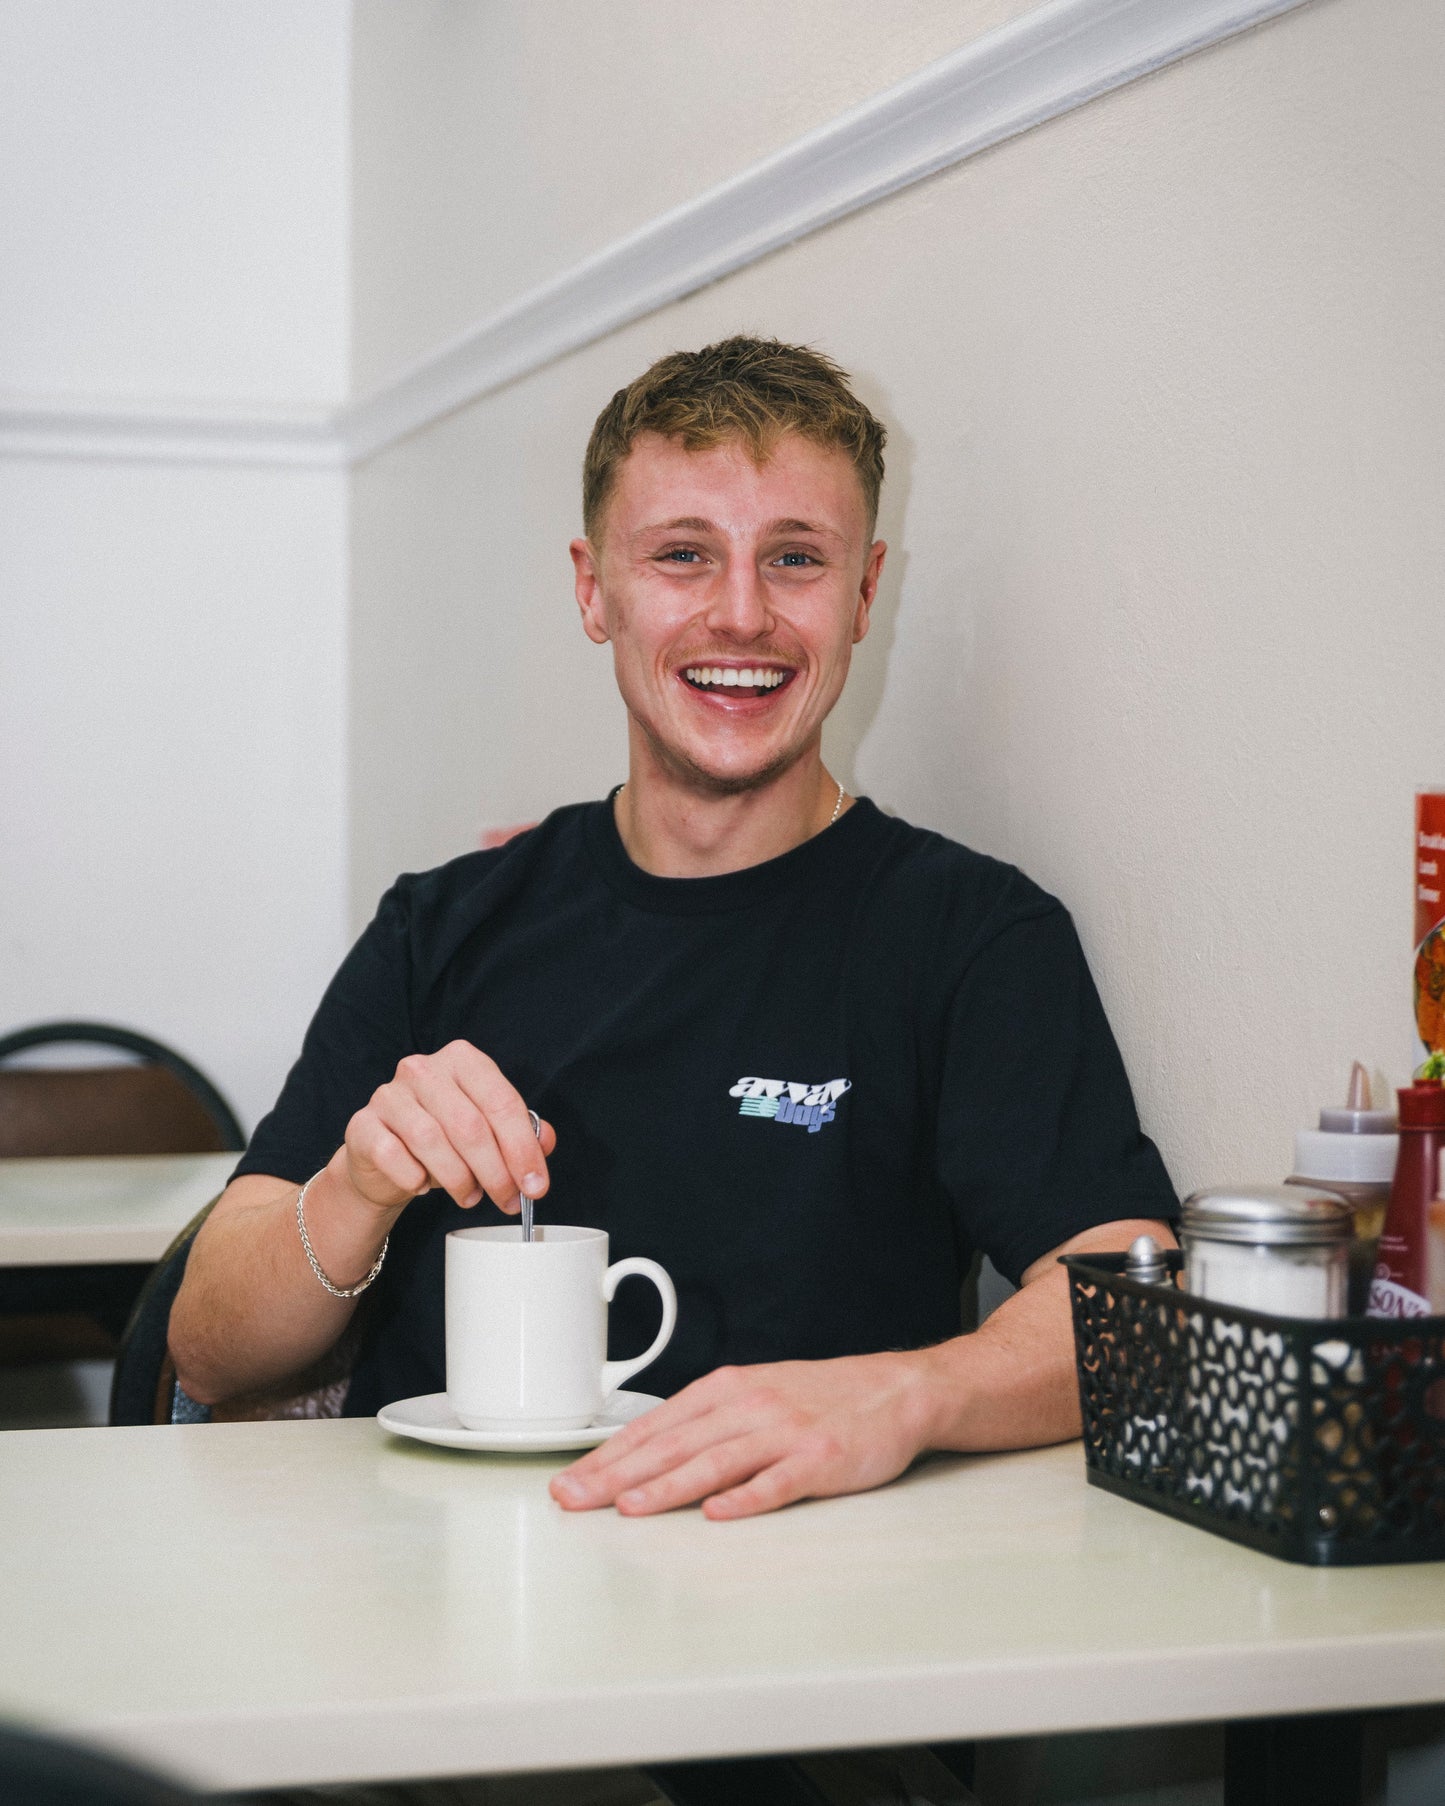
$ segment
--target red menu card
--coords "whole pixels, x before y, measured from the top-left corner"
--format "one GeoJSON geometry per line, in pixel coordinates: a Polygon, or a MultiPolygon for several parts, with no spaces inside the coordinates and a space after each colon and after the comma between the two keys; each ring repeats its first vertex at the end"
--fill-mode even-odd
{"type": "Polygon", "coordinates": [[[1417,1062],[1426,1059],[1431,1053],[1445,1051],[1445,901],[1445,792],[1418,792],[1416,799],[1414,1018],[1418,1041],[1417,1062]]]}

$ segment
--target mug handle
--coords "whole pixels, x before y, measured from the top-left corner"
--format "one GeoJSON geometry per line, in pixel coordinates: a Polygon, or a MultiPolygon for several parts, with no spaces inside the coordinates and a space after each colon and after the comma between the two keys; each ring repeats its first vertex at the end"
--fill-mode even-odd
{"type": "Polygon", "coordinates": [[[661,1295],[663,1310],[661,1327],[651,1346],[641,1355],[631,1360],[605,1362],[602,1369],[602,1393],[604,1402],[629,1378],[651,1363],[663,1350],[671,1338],[676,1323],[677,1309],[676,1294],[670,1277],[656,1261],[640,1257],[632,1257],[614,1263],[605,1270],[602,1287],[604,1300],[610,1303],[621,1280],[630,1275],[642,1275],[652,1280],[661,1295]]]}

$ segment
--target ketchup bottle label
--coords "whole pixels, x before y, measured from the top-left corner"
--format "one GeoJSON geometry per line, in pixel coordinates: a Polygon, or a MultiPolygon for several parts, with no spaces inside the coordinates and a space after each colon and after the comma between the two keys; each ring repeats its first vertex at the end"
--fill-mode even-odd
{"type": "Polygon", "coordinates": [[[1399,1153],[1383,1230],[1379,1242],[1367,1313],[1384,1319],[1431,1315],[1428,1217],[1438,1180],[1440,1157],[1445,1150],[1445,1087],[1433,1079],[1399,1089],[1399,1153]]]}
{"type": "Polygon", "coordinates": [[[1430,1302],[1418,1293],[1377,1273],[1371,1284],[1367,1309],[1367,1315],[1378,1318],[1402,1318],[1423,1317],[1431,1314],[1430,1302]]]}

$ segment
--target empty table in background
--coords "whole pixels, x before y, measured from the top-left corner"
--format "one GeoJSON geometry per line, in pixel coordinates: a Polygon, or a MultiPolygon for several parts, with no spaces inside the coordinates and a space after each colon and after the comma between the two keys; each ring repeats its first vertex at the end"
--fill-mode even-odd
{"type": "Polygon", "coordinates": [[[0,1159],[0,1267],[141,1263],[156,1261],[193,1216],[223,1189],[239,1156],[235,1153],[0,1159]]]}

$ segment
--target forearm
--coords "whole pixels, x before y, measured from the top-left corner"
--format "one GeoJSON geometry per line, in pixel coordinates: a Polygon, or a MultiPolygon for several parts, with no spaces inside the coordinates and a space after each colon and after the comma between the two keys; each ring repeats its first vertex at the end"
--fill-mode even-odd
{"type": "MultiPolygon", "coordinates": [[[[355,1312],[355,1301],[333,1298],[318,1281],[306,1258],[296,1222],[297,1185],[263,1176],[246,1176],[230,1185],[195,1240],[171,1318],[169,1340],[180,1383],[191,1396],[208,1405],[257,1389],[308,1367],[334,1345],[355,1312]]],[[[306,1194],[306,1224],[318,1262],[337,1287],[353,1285],[368,1273],[401,1206],[383,1211],[357,1194],[346,1180],[344,1152],[339,1152],[306,1194]]]]}
{"type": "Polygon", "coordinates": [[[1032,1268],[1020,1290],[998,1307],[978,1330],[918,1353],[927,1401],[925,1448],[976,1451],[1033,1447],[1072,1439],[1082,1433],[1067,1273],[1058,1263],[1058,1253],[1123,1248],[1138,1234],[1150,1234],[1167,1247],[1175,1241],[1167,1225],[1157,1221],[1129,1220],[1085,1232],[1032,1268]]]}
{"type": "Polygon", "coordinates": [[[979,1329],[918,1354],[930,1401],[925,1447],[943,1450],[974,1451],[1032,1447],[1071,1439],[1080,1433],[1080,1418],[1065,1273],[1061,1270],[1026,1286],[1000,1306],[979,1329]]]}

